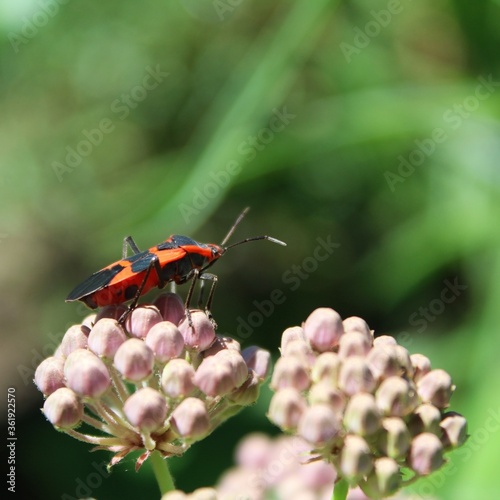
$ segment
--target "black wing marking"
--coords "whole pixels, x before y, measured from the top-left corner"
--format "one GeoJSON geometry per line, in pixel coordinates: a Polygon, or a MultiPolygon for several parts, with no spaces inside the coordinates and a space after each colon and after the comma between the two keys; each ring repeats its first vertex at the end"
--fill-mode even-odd
{"type": "Polygon", "coordinates": [[[87,279],[75,287],[69,294],[66,299],[66,301],[73,301],[78,300],[103,288],[110,283],[113,278],[124,269],[124,266],[117,264],[110,268],[106,268],[95,273],[87,279]]]}

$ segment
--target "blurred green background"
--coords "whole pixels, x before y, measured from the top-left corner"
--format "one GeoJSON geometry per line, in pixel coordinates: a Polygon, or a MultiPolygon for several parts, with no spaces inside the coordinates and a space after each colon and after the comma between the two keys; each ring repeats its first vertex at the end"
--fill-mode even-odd
{"type": "MultiPolygon", "coordinates": [[[[451,373],[457,386],[451,408],[467,416],[471,436],[466,448],[452,455],[448,468],[414,487],[415,493],[441,499],[497,498],[500,484],[497,468],[500,440],[499,364],[500,255],[499,251],[500,183],[500,2],[492,0],[433,2],[429,0],[332,1],[196,0],[158,1],[0,0],[1,217],[0,221],[2,345],[0,371],[4,386],[17,388],[17,488],[25,497],[47,499],[76,494],[78,479],[84,481],[108,456],[53,430],[39,412],[43,399],[31,382],[35,366],[48,354],[67,327],[88,313],[80,306],[63,302],[70,289],[88,275],[120,257],[123,237],[131,233],[143,249],[177,232],[208,242],[219,242],[244,206],[253,207],[232,240],[267,233],[289,242],[286,249],[263,242],[237,247],[213,268],[220,278],[213,311],[221,332],[238,336],[243,345],[260,344],[277,356],[282,329],[301,323],[316,306],[331,306],[343,316],[361,315],[377,333],[391,333],[413,353],[420,352],[451,373]],[[322,240],[332,251],[321,262],[313,256],[322,240]],[[282,290],[284,303],[269,305],[271,291],[282,290]]],[[[187,491],[213,483],[231,462],[235,443],[249,431],[277,432],[265,417],[270,392],[264,391],[259,404],[240,414],[172,465],[178,486],[187,491]]],[[[98,498],[159,498],[149,464],[135,474],[133,460],[125,460],[90,494],[98,498]]]]}

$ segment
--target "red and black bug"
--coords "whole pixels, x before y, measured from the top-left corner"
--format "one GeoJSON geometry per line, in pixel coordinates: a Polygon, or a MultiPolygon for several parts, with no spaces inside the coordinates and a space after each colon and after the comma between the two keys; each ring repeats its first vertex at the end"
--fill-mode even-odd
{"type": "Polygon", "coordinates": [[[93,274],[73,289],[66,298],[67,302],[80,300],[92,309],[108,305],[116,305],[133,300],[126,314],[119,321],[123,321],[130,311],[136,307],[139,297],[155,287],[162,288],[169,282],[180,284],[193,280],[186,299],[186,309],[188,309],[196,281],[201,280],[208,280],[213,283],[204,309],[210,311],[214,291],[217,281],[217,276],[204,272],[211,266],[230,248],[250,241],[265,240],[286,246],[284,242],[266,235],[248,238],[228,246],[224,246],[250,208],[246,208],[237,219],[220,245],[208,243],[200,243],[186,236],[172,235],[165,241],[145,251],[140,251],[131,236],[124,239],[122,259],[109,265],[93,274]],[[135,254],[127,257],[127,244],[135,254]]]}

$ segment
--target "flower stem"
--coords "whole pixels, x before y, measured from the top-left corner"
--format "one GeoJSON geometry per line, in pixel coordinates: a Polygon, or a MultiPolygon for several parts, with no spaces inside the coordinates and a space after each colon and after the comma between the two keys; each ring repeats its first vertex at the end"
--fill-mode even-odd
{"type": "Polygon", "coordinates": [[[174,482],[169,470],[166,458],[165,460],[158,451],[153,451],[150,456],[150,459],[156,479],[158,483],[159,488],[162,495],[166,493],[175,489],[174,482]]]}
{"type": "Polygon", "coordinates": [[[342,478],[343,479],[341,479],[335,483],[332,500],[344,500],[347,498],[348,488],[348,484],[346,480],[342,478]]]}

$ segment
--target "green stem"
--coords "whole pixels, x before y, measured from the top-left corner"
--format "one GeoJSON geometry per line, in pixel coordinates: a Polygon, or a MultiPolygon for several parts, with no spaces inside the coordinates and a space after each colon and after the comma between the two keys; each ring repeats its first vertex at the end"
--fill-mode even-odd
{"type": "Polygon", "coordinates": [[[156,479],[158,483],[159,488],[162,495],[166,493],[175,489],[174,482],[169,470],[166,458],[165,460],[158,451],[155,451],[150,454],[150,459],[156,479]]]}
{"type": "Polygon", "coordinates": [[[345,479],[341,479],[335,483],[334,488],[332,500],[345,500],[347,497],[347,495],[349,487],[347,482],[345,479]]]}

